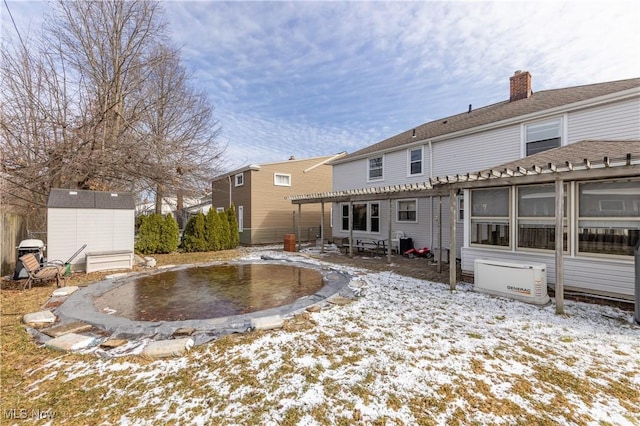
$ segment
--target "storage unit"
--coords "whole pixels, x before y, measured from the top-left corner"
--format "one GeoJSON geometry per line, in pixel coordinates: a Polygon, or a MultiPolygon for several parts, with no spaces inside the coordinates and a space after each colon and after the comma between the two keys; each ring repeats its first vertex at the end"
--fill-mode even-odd
{"type": "MultiPolygon", "coordinates": [[[[117,253],[118,261],[102,263],[100,269],[130,269],[133,262],[122,258],[123,252],[127,253],[125,257],[132,256],[134,249],[135,215],[135,205],[133,194],[126,193],[80,190],[52,189],[49,196],[47,214],[47,258],[65,261],[73,256],[86,243],[86,256],[79,256],[71,261],[70,268],[74,270],[87,270],[87,254],[96,253],[117,253]]],[[[102,256],[103,260],[112,256],[102,256]]],[[[97,262],[99,256],[93,256],[97,262]]]]}
{"type": "Polygon", "coordinates": [[[475,279],[474,287],[476,291],[514,299],[529,303],[543,305],[550,301],[547,291],[546,264],[530,264],[503,262],[485,259],[476,259],[474,267],[475,279]]]}
{"type": "Polygon", "coordinates": [[[86,253],[86,273],[106,270],[127,269],[131,269],[133,266],[134,252],[129,250],[114,251],[94,252],[86,253]]]}

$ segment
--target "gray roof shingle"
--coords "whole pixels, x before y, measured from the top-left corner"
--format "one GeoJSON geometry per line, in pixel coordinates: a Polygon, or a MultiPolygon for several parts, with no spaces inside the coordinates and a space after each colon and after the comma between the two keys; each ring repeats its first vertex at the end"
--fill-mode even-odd
{"type": "Polygon", "coordinates": [[[348,159],[380,151],[386,150],[414,142],[432,138],[514,118],[563,106],[631,89],[640,87],[640,78],[630,79],[536,92],[528,98],[510,102],[508,100],[459,114],[426,123],[415,128],[415,138],[413,134],[414,128],[354,152],[340,159],[336,163],[342,162],[348,159]]]}
{"type": "Polygon", "coordinates": [[[73,190],[52,188],[49,195],[47,206],[49,208],[64,208],[87,209],[126,209],[135,210],[135,203],[133,194],[125,192],[108,192],[84,190],[73,190]]]}
{"type": "Polygon", "coordinates": [[[519,167],[526,169],[530,169],[534,166],[542,167],[550,164],[559,165],[563,165],[567,162],[575,164],[582,164],[585,159],[592,162],[601,161],[606,157],[610,159],[622,159],[629,153],[635,158],[640,157],[640,140],[607,141],[595,140],[594,141],[586,140],[583,141],[537,153],[521,159],[492,167],[483,171],[493,170],[500,171],[507,169],[515,170],[519,167]]]}

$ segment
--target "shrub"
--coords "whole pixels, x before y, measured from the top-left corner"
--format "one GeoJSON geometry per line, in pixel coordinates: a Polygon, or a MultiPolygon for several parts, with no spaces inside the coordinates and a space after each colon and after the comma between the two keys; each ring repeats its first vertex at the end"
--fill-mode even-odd
{"type": "Polygon", "coordinates": [[[230,229],[228,220],[227,215],[225,211],[218,213],[220,225],[220,245],[221,249],[230,249],[230,229]]]}
{"type": "Polygon", "coordinates": [[[226,210],[227,215],[227,219],[229,224],[229,249],[236,248],[239,244],[239,238],[238,223],[233,203],[227,211],[226,210]]]}
{"type": "Polygon", "coordinates": [[[177,250],[179,243],[179,227],[173,215],[169,214],[164,219],[161,224],[160,229],[159,244],[157,253],[171,253],[177,250]]]}
{"type": "Polygon", "coordinates": [[[182,248],[187,252],[198,252],[207,251],[207,243],[205,237],[205,217],[203,213],[198,213],[198,214],[190,218],[186,225],[182,242],[182,248]]]}
{"type": "Polygon", "coordinates": [[[151,254],[156,253],[160,246],[160,238],[163,219],[161,215],[157,214],[152,214],[148,216],[140,216],[139,221],[140,226],[139,227],[138,236],[135,247],[138,252],[144,254],[151,254]]]}
{"type": "Polygon", "coordinates": [[[217,251],[222,249],[221,239],[221,234],[223,231],[220,215],[218,213],[215,209],[210,209],[207,214],[205,220],[205,238],[207,245],[207,249],[213,251],[217,251]]]}

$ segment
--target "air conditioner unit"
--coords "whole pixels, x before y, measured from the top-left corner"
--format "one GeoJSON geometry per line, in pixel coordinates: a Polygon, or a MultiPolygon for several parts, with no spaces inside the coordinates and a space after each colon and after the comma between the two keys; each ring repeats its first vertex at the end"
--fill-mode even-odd
{"type": "Polygon", "coordinates": [[[526,264],[497,261],[485,259],[476,259],[474,266],[474,287],[476,291],[514,299],[529,303],[543,305],[550,301],[547,291],[546,264],[526,264]]]}

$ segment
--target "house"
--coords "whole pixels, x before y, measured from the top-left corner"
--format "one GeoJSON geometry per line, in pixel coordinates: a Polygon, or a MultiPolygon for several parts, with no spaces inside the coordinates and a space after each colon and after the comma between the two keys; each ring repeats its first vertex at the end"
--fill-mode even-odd
{"type": "MultiPolygon", "coordinates": [[[[161,201],[161,214],[164,216],[171,214],[178,223],[180,229],[184,227],[190,217],[198,213],[202,213],[206,215],[211,207],[211,194],[206,194],[199,197],[191,196],[182,198],[182,204],[183,206],[181,215],[178,211],[178,198],[176,195],[164,196],[161,201]]],[[[144,200],[136,204],[136,216],[141,215],[149,215],[156,212],[156,201],[144,200]]]]}
{"type": "MultiPolygon", "coordinates": [[[[550,203],[554,180],[549,181],[549,170],[564,169],[579,162],[584,169],[567,177],[566,261],[565,280],[575,291],[622,299],[633,298],[633,257],[630,249],[640,228],[640,174],[636,161],[640,154],[640,78],[559,89],[533,92],[530,72],[516,72],[510,79],[509,99],[498,103],[427,123],[333,161],[334,184],[332,193],[292,197],[293,204],[335,202],[332,219],[334,236],[391,240],[391,234],[400,231],[412,239],[415,247],[431,247],[437,254],[443,251],[453,259],[459,259],[465,276],[473,277],[475,259],[489,257],[507,260],[533,260],[551,264],[555,254],[551,230],[555,215],[550,203]],[[599,167],[591,169],[591,161],[610,165],[609,160],[623,154],[630,159],[606,174],[599,167]],[[502,189],[484,188],[475,180],[501,184],[502,189]],[[603,241],[595,250],[586,241],[603,241]],[[599,205],[590,211],[585,205],[599,205]],[[595,141],[588,145],[578,143],[583,141],[595,141]],[[547,151],[552,158],[542,158],[547,151]],[[524,187],[537,184],[541,187],[524,187]]],[[[547,283],[555,283],[554,267],[547,271],[547,283]]]]}
{"type": "Polygon", "coordinates": [[[133,266],[135,205],[133,194],[122,192],[108,192],[83,190],[51,189],[48,200],[47,211],[47,251],[48,259],[66,262],[73,258],[70,263],[73,270],[85,270],[89,272],[112,269],[127,269],[133,266]]]}
{"type": "Polygon", "coordinates": [[[328,163],[345,155],[345,153],[311,158],[297,160],[293,157],[286,161],[247,166],[216,177],[212,182],[212,207],[220,211],[229,208],[232,204],[236,211],[240,235],[240,244],[249,245],[276,243],[282,243],[285,234],[293,233],[301,228],[299,239],[314,240],[322,234],[325,238],[329,238],[331,234],[329,229],[322,229],[322,223],[329,223],[330,211],[324,212],[318,208],[306,210],[303,217],[292,208],[291,202],[285,197],[297,193],[332,191],[332,168],[328,163]]]}

